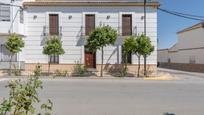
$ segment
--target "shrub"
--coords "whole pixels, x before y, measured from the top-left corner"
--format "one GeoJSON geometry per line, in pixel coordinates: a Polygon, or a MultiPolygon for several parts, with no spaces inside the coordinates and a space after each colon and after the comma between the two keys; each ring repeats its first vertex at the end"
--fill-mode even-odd
{"type": "Polygon", "coordinates": [[[55,76],[61,77],[65,77],[68,76],[68,71],[67,70],[63,71],[57,69],[55,72],[55,76]]]}
{"type": "Polygon", "coordinates": [[[41,76],[42,74],[42,65],[38,63],[35,68],[34,73],[35,76],[41,76]]]}
{"type": "MultiPolygon", "coordinates": [[[[38,93],[39,89],[43,89],[42,82],[37,75],[36,73],[35,75],[30,77],[29,79],[25,81],[17,80],[9,81],[8,85],[5,87],[9,88],[9,97],[2,102],[0,106],[0,115],[33,115],[37,113],[36,110],[37,109],[33,106],[40,103],[40,99],[38,93]]],[[[53,107],[53,104],[49,99],[47,104],[42,104],[41,106],[41,110],[45,112],[42,113],[45,115],[51,115],[51,111],[53,107]]],[[[40,113],[38,113],[38,115],[43,115],[40,113]]]]}
{"type": "Polygon", "coordinates": [[[80,64],[77,62],[76,67],[75,65],[74,70],[75,74],[84,75],[87,71],[86,67],[84,65],[80,64]]]}
{"type": "Polygon", "coordinates": [[[126,67],[122,67],[122,68],[119,72],[119,77],[126,77],[128,73],[128,68],[126,67]]]}
{"type": "Polygon", "coordinates": [[[16,76],[21,76],[21,71],[22,73],[21,69],[17,69],[15,64],[13,65],[14,69],[13,68],[12,73],[16,76]]]}

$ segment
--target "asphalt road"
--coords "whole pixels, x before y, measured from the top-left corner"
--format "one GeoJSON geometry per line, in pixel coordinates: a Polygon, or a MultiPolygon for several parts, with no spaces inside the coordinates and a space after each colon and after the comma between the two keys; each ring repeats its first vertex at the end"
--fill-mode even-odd
{"type": "MultiPolygon", "coordinates": [[[[204,115],[204,79],[203,79],[185,80],[163,81],[149,81],[128,79],[124,80],[125,79],[66,79],[44,80],[44,89],[40,93],[41,98],[42,96],[42,101],[45,101],[45,99],[50,98],[54,103],[54,108],[53,115],[162,115],[167,112],[172,113],[176,115],[204,115]]],[[[4,87],[7,81],[0,81],[0,94],[1,98],[6,97],[8,92],[4,87]]]]}

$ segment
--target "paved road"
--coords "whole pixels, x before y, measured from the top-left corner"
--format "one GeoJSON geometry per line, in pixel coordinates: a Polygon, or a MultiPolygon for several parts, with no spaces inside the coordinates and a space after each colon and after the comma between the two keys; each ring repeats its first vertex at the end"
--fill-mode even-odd
{"type": "MultiPolygon", "coordinates": [[[[166,112],[174,113],[177,115],[203,115],[204,111],[204,79],[183,80],[167,81],[150,81],[127,79],[128,80],[120,79],[69,79],[65,80],[61,79],[57,79],[53,80],[44,80],[44,90],[40,94],[43,99],[51,98],[54,103],[54,115],[162,115],[166,112]]],[[[6,96],[7,92],[4,88],[6,81],[0,81],[0,96],[6,96]]]]}

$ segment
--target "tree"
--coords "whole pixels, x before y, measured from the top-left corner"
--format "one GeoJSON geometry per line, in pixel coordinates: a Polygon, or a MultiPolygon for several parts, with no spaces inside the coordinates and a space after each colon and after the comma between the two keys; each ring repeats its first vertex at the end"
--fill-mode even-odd
{"type": "Polygon", "coordinates": [[[13,56],[23,50],[21,49],[24,47],[24,43],[23,39],[14,33],[12,34],[8,37],[7,43],[6,41],[5,45],[6,49],[10,52],[10,64],[9,71],[9,75],[11,75],[11,71],[12,61],[13,56]]]}
{"type": "Polygon", "coordinates": [[[136,38],[133,36],[129,36],[131,37],[127,37],[124,41],[124,43],[122,47],[123,48],[124,58],[126,60],[124,60],[127,67],[127,56],[130,52],[131,54],[135,53],[136,47],[137,49],[137,45],[136,38]]]}
{"type": "Polygon", "coordinates": [[[142,34],[139,39],[140,39],[140,41],[139,45],[140,45],[142,50],[140,51],[142,52],[140,52],[144,59],[144,76],[147,76],[146,63],[146,58],[154,51],[154,47],[151,43],[150,38],[143,34],[142,34]]]}
{"type": "Polygon", "coordinates": [[[100,50],[102,51],[101,58],[102,60],[101,63],[102,61],[101,66],[101,73],[100,75],[102,78],[103,74],[103,67],[104,51],[104,47],[108,46],[109,45],[113,45],[115,43],[117,36],[117,31],[112,28],[113,27],[107,26],[102,26],[97,28],[92,32],[91,33],[89,37],[87,46],[88,46],[91,51],[92,49],[92,52],[97,52],[95,51],[100,50]]]}
{"type": "Polygon", "coordinates": [[[142,41],[141,36],[138,36],[136,40],[137,44],[137,49],[136,47],[135,54],[137,55],[138,61],[138,67],[137,70],[138,68],[137,73],[137,77],[140,77],[140,73],[141,63],[141,57],[143,49],[142,45],[142,41]]]}
{"type": "Polygon", "coordinates": [[[131,36],[126,38],[122,47],[122,48],[124,55],[123,54],[124,58],[125,68],[122,69],[128,70],[127,69],[127,56],[129,53],[134,54],[138,51],[137,50],[138,45],[136,39],[136,37],[135,36],[131,36]]]}
{"type": "MultiPolygon", "coordinates": [[[[43,54],[50,56],[49,57],[53,55],[55,56],[58,55],[63,55],[65,52],[63,48],[62,47],[62,43],[59,38],[58,36],[50,36],[47,40],[44,47],[43,48],[43,54]]],[[[48,76],[50,73],[50,66],[51,64],[49,59],[48,64],[48,76]]]]}

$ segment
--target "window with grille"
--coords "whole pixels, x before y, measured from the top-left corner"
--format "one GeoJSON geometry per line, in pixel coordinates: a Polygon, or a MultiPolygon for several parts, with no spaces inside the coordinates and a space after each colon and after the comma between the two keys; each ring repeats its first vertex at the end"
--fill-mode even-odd
{"type": "Polygon", "coordinates": [[[50,58],[49,62],[50,60],[50,63],[59,64],[59,55],[51,55],[50,58]]]}
{"type": "Polygon", "coordinates": [[[0,21],[10,21],[10,6],[2,5],[0,5],[0,21]]]}
{"type": "Polygon", "coordinates": [[[24,15],[23,10],[20,10],[20,23],[24,23],[24,15]]]}
{"type": "Polygon", "coordinates": [[[132,64],[132,53],[128,53],[126,56],[122,47],[122,63],[128,62],[126,63],[128,64],[132,64]]]}
{"type": "MultiPolygon", "coordinates": [[[[10,60],[11,54],[6,48],[4,44],[1,44],[0,47],[0,61],[3,62],[9,62],[10,60]]],[[[12,61],[15,62],[17,61],[17,54],[16,54],[12,57],[12,61]]]]}

